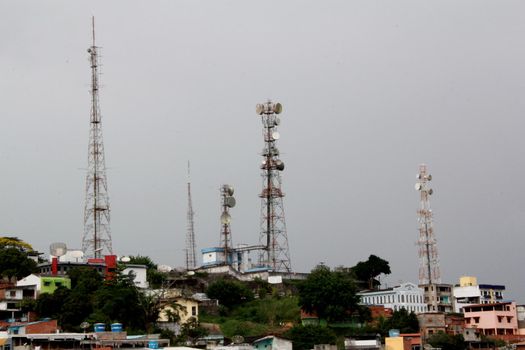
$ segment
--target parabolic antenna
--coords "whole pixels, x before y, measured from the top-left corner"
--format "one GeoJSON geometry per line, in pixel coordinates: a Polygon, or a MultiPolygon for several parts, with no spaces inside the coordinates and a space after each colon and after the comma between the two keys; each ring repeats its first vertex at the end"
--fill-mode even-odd
{"type": "Polygon", "coordinates": [[[85,322],[85,321],[81,323],[80,326],[82,329],[86,329],[90,327],[90,323],[89,322],[85,322]]]}
{"type": "Polygon", "coordinates": [[[59,257],[62,256],[67,253],[67,247],[65,243],[59,242],[55,242],[57,243],[52,243],[50,246],[50,254],[53,256],[59,257]]]}
{"type": "Polygon", "coordinates": [[[429,181],[433,180],[432,179],[432,175],[430,174],[428,174],[427,179],[429,181]]]}
{"type": "Polygon", "coordinates": [[[276,160],[275,163],[276,169],[280,171],[284,170],[284,163],[280,160],[276,160]]]}
{"type": "Polygon", "coordinates": [[[276,103],[273,105],[273,109],[274,113],[279,114],[282,112],[282,105],[280,103],[276,103]]]}
{"type": "Polygon", "coordinates": [[[265,109],[263,104],[257,104],[256,107],[256,113],[260,115],[262,115],[264,113],[264,109],[265,109]]]}
{"type": "Polygon", "coordinates": [[[429,189],[428,192],[429,195],[432,195],[434,191],[432,190],[434,189],[429,189]]]}
{"type": "Polygon", "coordinates": [[[274,140],[278,140],[280,137],[280,136],[279,132],[275,131],[272,133],[272,137],[274,140]]]}
{"type": "Polygon", "coordinates": [[[166,265],[159,265],[157,268],[157,270],[161,272],[168,273],[172,271],[174,269],[170,266],[166,265]]]}
{"type": "Polygon", "coordinates": [[[223,213],[220,218],[222,224],[225,225],[230,224],[231,220],[231,216],[227,213],[223,213]]]}
{"type": "Polygon", "coordinates": [[[421,179],[421,174],[417,174],[416,177],[416,179],[421,179]]]}
{"type": "Polygon", "coordinates": [[[244,337],[240,335],[234,335],[232,338],[232,342],[235,344],[240,344],[244,342],[244,337]]]}
{"type": "Polygon", "coordinates": [[[421,183],[416,183],[415,185],[415,189],[419,191],[420,189],[421,191],[421,183]]]}
{"type": "Polygon", "coordinates": [[[122,256],[124,257],[121,257],[120,261],[126,263],[131,261],[130,257],[126,256],[122,256]]]}
{"type": "Polygon", "coordinates": [[[84,253],[80,250],[72,250],[74,251],[70,251],[69,254],[71,257],[77,259],[82,258],[84,257],[84,253]]]}
{"type": "Polygon", "coordinates": [[[224,198],[224,204],[230,208],[232,208],[236,205],[236,201],[234,197],[229,196],[224,198]]]}
{"type": "Polygon", "coordinates": [[[280,120],[277,116],[274,121],[274,125],[276,126],[280,125],[280,120]]]}

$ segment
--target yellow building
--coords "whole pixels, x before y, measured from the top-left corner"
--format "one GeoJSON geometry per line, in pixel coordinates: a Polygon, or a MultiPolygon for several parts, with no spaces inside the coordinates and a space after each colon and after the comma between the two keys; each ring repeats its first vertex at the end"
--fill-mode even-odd
{"type": "Polygon", "coordinates": [[[178,322],[182,324],[186,323],[192,318],[198,321],[198,302],[194,299],[182,297],[178,297],[173,300],[178,306],[175,308],[168,304],[164,306],[159,314],[158,322],[173,322],[173,315],[180,320],[178,322]]]}
{"type": "Polygon", "coordinates": [[[386,337],[385,340],[385,350],[403,350],[405,349],[404,344],[405,344],[404,339],[403,337],[386,337]]]}
{"type": "Polygon", "coordinates": [[[477,278],[473,276],[461,276],[460,279],[460,287],[475,286],[477,286],[478,285],[477,280],[477,278]]]}

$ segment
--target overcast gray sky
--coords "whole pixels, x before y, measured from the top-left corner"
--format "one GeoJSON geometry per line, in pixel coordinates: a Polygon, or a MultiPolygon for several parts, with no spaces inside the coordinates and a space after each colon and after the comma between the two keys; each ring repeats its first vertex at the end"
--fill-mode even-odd
{"type": "Polygon", "coordinates": [[[506,284],[509,296],[524,303],[523,255],[525,225],[522,176],[525,170],[523,129],[525,105],[525,3],[521,1],[146,1],[0,1],[0,94],[1,234],[19,236],[47,254],[50,242],[64,241],[71,247],[81,247],[85,174],[89,125],[89,55],[91,15],[96,17],[97,44],[103,47],[101,105],[112,214],[113,246],[117,254],[147,254],[160,264],[183,266],[186,225],[186,162],[191,159],[196,238],[198,249],[219,243],[219,186],[224,183],[234,184],[238,206],[232,212],[233,243],[257,244],[259,235],[261,123],[255,112],[255,105],[269,98],[284,104],[279,145],[286,168],[283,174],[286,219],[293,269],[306,272],[319,263],[350,266],[374,253],[390,261],[393,273],[386,281],[390,286],[401,281],[417,282],[418,271],[415,175],[421,162],[427,163],[433,176],[435,228],[444,282],[456,283],[460,275],[475,275],[481,283],[506,284]]]}

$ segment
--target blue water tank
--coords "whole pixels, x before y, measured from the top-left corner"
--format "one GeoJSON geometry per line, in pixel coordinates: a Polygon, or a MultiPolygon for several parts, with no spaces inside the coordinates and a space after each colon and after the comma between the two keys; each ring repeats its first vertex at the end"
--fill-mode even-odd
{"type": "Polygon", "coordinates": [[[121,323],[112,323],[111,326],[111,332],[122,332],[123,328],[121,323]]]}
{"type": "Polygon", "coordinates": [[[97,332],[104,332],[105,330],[105,324],[103,323],[95,323],[94,326],[94,331],[97,332]]]}
{"type": "Polygon", "coordinates": [[[148,348],[151,349],[159,349],[159,347],[158,340],[149,340],[148,343],[148,348]]]}
{"type": "Polygon", "coordinates": [[[389,332],[389,337],[398,337],[400,336],[400,332],[399,329],[390,329],[389,332]]]}

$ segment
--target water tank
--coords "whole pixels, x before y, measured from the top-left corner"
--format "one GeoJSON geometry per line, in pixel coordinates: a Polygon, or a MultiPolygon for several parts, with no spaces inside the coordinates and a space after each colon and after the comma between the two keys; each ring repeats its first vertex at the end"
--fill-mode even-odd
{"type": "Polygon", "coordinates": [[[112,323],[111,326],[111,332],[122,332],[123,328],[121,323],[112,323]]]}
{"type": "Polygon", "coordinates": [[[105,330],[105,324],[103,323],[95,323],[94,326],[94,331],[97,332],[104,332],[105,330]]]}
{"type": "Polygon", "coordinates": [[[400,336],[400,332],[399,329],[390,329],[389,332],[389,337],[398,337],[400,336]]]}
{"type": "Polygon", "coordinates": [[[158,340],[154,339],[148,341],[148,348],[151,349],[159,349],[159,347],[158,340]]]}

